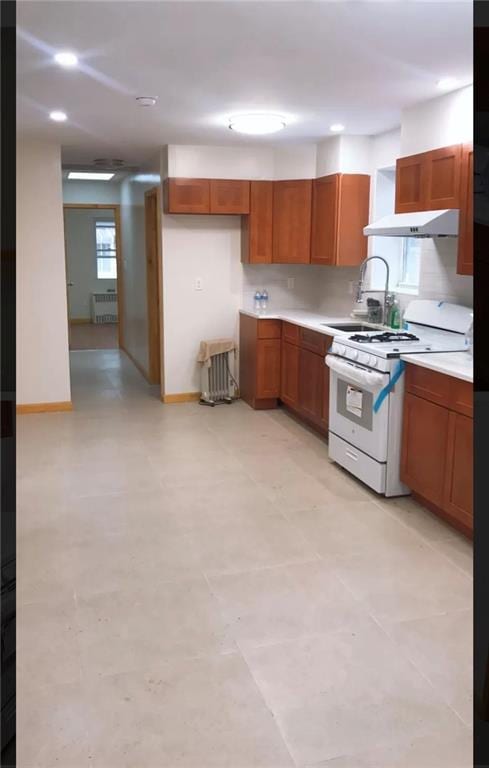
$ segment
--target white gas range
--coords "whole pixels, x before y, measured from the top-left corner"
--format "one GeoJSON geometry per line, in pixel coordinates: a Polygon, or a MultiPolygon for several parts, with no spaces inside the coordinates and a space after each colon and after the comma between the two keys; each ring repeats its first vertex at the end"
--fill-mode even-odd
{"type": "Polygon", "coordinates": [[[452,352],[465,350],[465,334],[472,320],[472,309],[458,305],[429,300],[414,300],[408,305],[404,318],[407,328],[400,331],[375,330],[335,336],[326,363],[330,369],[329,452],[331,458],[379,493],[389,496],[406,495],[411,492],[399,479],[404,385],[404,364],[399,358],[404,354],[452,352]]]}

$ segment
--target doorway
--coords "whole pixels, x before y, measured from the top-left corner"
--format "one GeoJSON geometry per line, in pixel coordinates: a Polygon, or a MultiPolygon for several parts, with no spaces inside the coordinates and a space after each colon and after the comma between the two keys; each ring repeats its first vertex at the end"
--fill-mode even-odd
{"type": "Polygon", "coordinates": [[[115,204],[73,204],[64,204],[65,257],[66,261],[69,350],[98,349],[116,349],[123,346],[122,275],[120,222],[120,206],[115,204]]]}

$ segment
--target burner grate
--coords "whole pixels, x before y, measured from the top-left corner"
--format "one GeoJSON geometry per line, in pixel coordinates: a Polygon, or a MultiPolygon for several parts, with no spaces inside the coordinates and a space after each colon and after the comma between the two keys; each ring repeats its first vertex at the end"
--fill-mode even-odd
{"type": "Polygon", "coordinates": [[[419,341],[419,338],[413,334],[409,333],[401,333],[385,332],[383,333],[369,336],[361,334],[356,334],[348,338],[353,341],[365,343],[389,343],[413,341],[419,341]]]}

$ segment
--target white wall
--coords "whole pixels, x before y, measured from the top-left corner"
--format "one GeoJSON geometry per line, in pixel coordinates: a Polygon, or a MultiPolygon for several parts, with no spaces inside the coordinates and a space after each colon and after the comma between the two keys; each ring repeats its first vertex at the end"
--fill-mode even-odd
{"type": "Polygon", "coordinates": [[[67,281],[74,283],[69,288],[69,319],[89,319],[91,315],[91,294],[95,292],[105,292],[110,289],[117,290],[117,280],[98,279],[97,272],[95,232],[95,221],[114,221],[113,211],[108,210],[82,209],[66,209],[64,213],[65,223],[66,258],[67,268],[67,281]]]}
{"type": "Polygon", "coordinates": [[[165,376],[165,394],[200,391],[200,371],[196,360],[200,340],[224,337],[236,338],[238,323],[238,312],[241,302],[240,223],[240,216],[181,216],[163,215],[163,277],[165,376]],[[194,290],[196,277],[201,277],[203,289],[199,291],[194,290]]]}
{"type": "Polygon", "coordinates": [[[469,86],[427,101],[402,110],[401,127],[401,156],[414,154],[458,143],[472,141],[473,131],[473,86],[469,86]]]}
{"type": "Polygon", "coordinates": [[[67,305],[63,221],[60,147],[46,142],[36,141],[18,136],[17,143],[17,398],[18,404],[71,401],[69,366],[67,305]]]}
{"type": "Polygon", "coordinates": [[[63,182],[63,203],[73,203],[114,204],[120,204],[120,183],[96,181],[92,182],[86,181],[69,180],[65,179],[63,182]]]}

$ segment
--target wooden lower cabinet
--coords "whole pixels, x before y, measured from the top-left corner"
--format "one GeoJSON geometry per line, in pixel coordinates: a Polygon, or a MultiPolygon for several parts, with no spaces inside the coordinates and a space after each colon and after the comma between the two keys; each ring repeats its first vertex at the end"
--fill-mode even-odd
{"type": "MultiPolygon", "coordinates": [[[[421,502],[468,535],[472,535],[473,521],[473,418],[457,411],[453,408],[469,411],[466,402],[452,398],[449,407],[435,403],[409,391],[405,393],[401,467],[401,479],[421,502]]],[[[466,384],[445,376],[453,391],[459,385],[466,384]]]]}
{"type": "Polygon", "coordinates": [[[320,422],[323,409],[322,399],[323,385],[323,367],[326,367],[323,357],[306,349],[300,349],[299,362],[299,369],[298,408],[300,413],[306,417],[311,422],[316,423],[320,422]]]}
{"type": "Polygon", "coordinates": [[[469,528],[472,528],[473,518],[473,419],[451,411],[449,421],[448,450],[447,461],[444,500],[444,506],[447,511],[469,528]]]}
{"type": "Polygon", "coordinates": [[[280,339],[259,339],[257,342],[257,376],[256,395],[258,399],[267,399],[279,397],[280,393],[281,365],[281,344],[280,339]]]}
{"type": "Polygon", "coordinates": [[[299,394],[298,390],[299,386],[299,355],[300,351],[299,347],[286,341],[282,341],[282,354],[281,383],[280,398],[284,403],[292,408],[297,409],[298,405],[299,394]]]}
{"type": "Polygon", "coordinates": [[[441,507],[443,503],[446,463],[446,448],[448,439],[449,411],[444,407],[410,394],[406,394],[404,404],[403,441],[401,469],[401,478],[403,482],[429,502],[441,507]]]}

